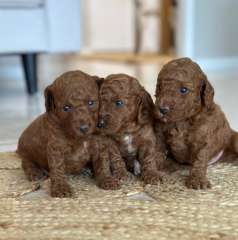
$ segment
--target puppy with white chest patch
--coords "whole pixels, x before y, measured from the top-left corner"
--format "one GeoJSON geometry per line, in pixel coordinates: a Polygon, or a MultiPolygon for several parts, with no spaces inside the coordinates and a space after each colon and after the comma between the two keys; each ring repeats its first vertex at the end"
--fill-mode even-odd
{"type": "Polygon", "coordinates": [[[67,174],[79,174],[84,166],[91,164],[98,186],[105,189],[115,189],[119,188],[121,179],[127,177],[127,173],[125,164],[113,141],[97,134],[98,111],[99,107],[98,99],[99,91],[98,83],[99,78],[92,76],[80,71],[72,71],[64,73],[60,76],[49,86],[45,90],[45,100],[46,112],[41,115],[30,124],[24,131],[19,139],[17,152],[22,157],[22,167],[28,180],[33,181],[41,179],[45,174],[50,176],[51,184],[51,197],[68,197],[72,196],[72,190],[67,180],[67,174]]]}
{"type": "Polygon", "coordinates": [[[150,96],[143,87],[139,84],[138,80],[125,74],[115,74],[107,77],[102,83],[100,89],[99,125],[102,132],[108,136],[112,137],[118,144],[121,154],[124,159],[129,170],[135,172],[134,166],[137,159],[141,169],[141,175],[144,182],[150,184],[156,184],[162,179],[161,174],[158,169],[158,163],[163,156],[156,153],[156,139],[153,127],[153,111],[154,105],[150,96]]]}

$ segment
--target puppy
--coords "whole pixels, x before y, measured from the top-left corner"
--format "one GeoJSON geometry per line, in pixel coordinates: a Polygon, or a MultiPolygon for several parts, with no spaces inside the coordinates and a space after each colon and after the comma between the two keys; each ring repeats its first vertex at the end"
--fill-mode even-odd
{"type": "Polygon", "coordinates": [[[98,106],[99,108],[98,97],[99,91],[97,83],[97,77],[93,77],[80,71],[70,71],[60,76],[49,86],[45,90],[45,102],[46,112],[33,121],[27,129],[22,134],[19,140],[17,151],[22,158],[22,166],[28,180],[33,181],[40,179],[49,171],[49,175],[51,180],[51,195],[54,197],[67,197],[71,196],[72,192],[65,175],[67,173],[79,173],[82,168],[88,163],[92,161],[95,174],[99,186],[106,189],[115,189],[119,187],[119,180],[113,177],[110,169],[112,164],[118,166],[126,171],[125,165],[119,154],[117,154],[115,149],[109,153],[104,148],[104,155],[100,155],[101,150],[105,144],[110,145],[113,150],[113,143],[104,137],[93,135],[96,132],[98,119],[98,106]],[[109,163],[109,154],[112,160],[109,163]]]}
{"type": "Polygon", "coordinates": [[[160,172],[158,170],[159,160],[161,156],[156,151],[156,139],[153,127],[153,111],[154,105],[150,96],[143,87],[139,84],[138,80],[125,74],[117,74],[108,76],[101,84],[100,94],[99,126],[102,132],[116,141],[119,147],[120,152],[126,163],[127,167],[130,171],[134,171],[134,162],[138,159],[141,169],[141,175],[144,182],[150,184],[155,184],[162,180],[160,172]]]}
{"type": "Polygon", "coordinates": [[[158,120],[159,129],[162,129],[164,140],[171,154],[178,162],[191,164],[190,174],[186,182],[187,187],[195,189],[203,189],[210,188],[211,185],[207,177],[207,168],[208,164],[216,161],[224,154],[228,152],[238,153],[238,136],[236,132],[231,129],[227,120],[224,114],[218,105],[213,102],[214,90],[199,65],[188,58],[183,58],[171,61],[163,67],[158,76],[156,91],[155,116],[158,120]]]}

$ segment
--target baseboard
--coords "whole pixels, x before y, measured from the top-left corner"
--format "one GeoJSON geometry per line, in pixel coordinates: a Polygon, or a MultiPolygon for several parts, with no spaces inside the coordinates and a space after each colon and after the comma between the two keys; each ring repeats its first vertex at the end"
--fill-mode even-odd
{"type": "Polygon", "coordinates": [[[218,58],[204,59],[200,58],[194,59],[195,61],[199,63],[203,70],[207,71],[231,71],[236,70],[237,72],[238,66],[238,56],[236,57],[224,57],[218,58]]]}

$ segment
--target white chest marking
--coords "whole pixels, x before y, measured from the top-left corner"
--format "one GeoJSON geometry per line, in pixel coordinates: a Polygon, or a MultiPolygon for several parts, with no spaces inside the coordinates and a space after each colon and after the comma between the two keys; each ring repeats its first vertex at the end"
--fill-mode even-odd
{"type": "Polygon", "coordinates": [[[132,143],[133,139],[133,136],[129,134],[128,134],[126,135],[125,135],[123,139],[124,143],[127,147],[127,149],[128,153],[132,153],[135,152],[136,149],[135,148],[132,143]]]}
{"type": "Polygon", "coordinates": [[[86,140],[85,142],[84,140],[83,145],[84,150],[87,150],[88,146],[88,142],[86,140]]]}
{"type": "MultiPolygon", "coordinates": [[[[128,134],[124,136],[123,140],[125,147],[126,145],[127,151],[128,153],[132,155],[135,155],[136,153],[136,148],[137,147],[133,146],[133,136],[130,134],[128,134]]],[[[135,159],[134,162],[134,173],[136,176],[140,174],[141,172],[141,167],[139,162],[135,159]]]]}

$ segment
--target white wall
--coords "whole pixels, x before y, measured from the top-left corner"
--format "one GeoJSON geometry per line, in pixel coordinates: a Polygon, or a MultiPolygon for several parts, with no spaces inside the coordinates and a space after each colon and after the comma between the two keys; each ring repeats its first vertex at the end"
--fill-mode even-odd
{"type": "Polygon", "coordinates": [[[238,0],[200,0],[195,2],[194,11],[194,29],[195,27],[194,35],[194,55],[200,58],[223,57],[238,56],[238,0]]]}
{"type": "Polygon", "coordinates": [[[161,6],[161,0],[140,0],[141,6],[141,16],[140,16],[142,32],[141,35],[141,52],[150,53],[158,53],[160,50],[160,23],[161,25],[160,18],[160,13],[156,14],[154,13],[159,10],[161,6]],[[145,14],[150,12],[152,12],[155,14],[151,14],[147,15],[145,14]]]}
{"type": "Polygon", "coordinates": [[[200,62],[203,67],[210,69],[217,69],[238,68],[238,29],[237,25],[238,21],[238,1],[236,0],[178,0],[178,17],[176,33],[177,31],[177,52],[179,56],[186,56],[191,57],[200,62]]]}
{"type": "Polygon", "coordinates": [[[19,56],[12,55],[6,56],[4,56],[0,55],[0,82],[1,90],[10,89],[15,90],[20,88],[23,89],[25,88],[25,84],[24,75],[21,63],[21,60],[19,56]]]}
{"type": "Polygon", "coordinates": [[[134,46],[134,7],[133,0],[81,0],[82,26],[82,47],[83,51],[132,51],[134,46]]]}
{"type": "MultiPolygon", "coordinates": [[[[135,47],[135,4],[135,0],[81,0],[82,26],[82,51],[106,52],[110,51],[119,52],[133,52],[135,47]]],[[[140,0],[141,8],[139,15],[141,27],[141,52],[159,52],[160,48],[159,21],[158,16],[152,14],[149,16],[142,15],[146,12],[156,11],[160,6],[160,0],[140,0]]]]}

